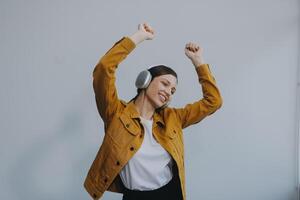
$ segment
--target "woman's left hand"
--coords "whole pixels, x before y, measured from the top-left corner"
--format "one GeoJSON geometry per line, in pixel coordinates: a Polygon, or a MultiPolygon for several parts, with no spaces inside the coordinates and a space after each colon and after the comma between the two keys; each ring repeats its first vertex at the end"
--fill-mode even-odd
{"type": "Polygon", "coordinates": [[[190,42],[186,44],[185,49],[185,55],[191,60],[195,67],[197,67],[202,64],[204,64],[203,55],[203,48],[201,48],[198,44],[190,42]]]}

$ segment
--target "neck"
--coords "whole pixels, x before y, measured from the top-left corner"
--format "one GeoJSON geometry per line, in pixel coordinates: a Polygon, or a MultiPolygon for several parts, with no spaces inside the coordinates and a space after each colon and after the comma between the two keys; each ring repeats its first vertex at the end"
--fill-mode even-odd
{"type": "Polygon", "coordinates": [[[144,91],[142,91],[138,96],[134,102],[136,108],[140,116],[146,119],[152,119],[153,115],[155,111],[155,109],[153,105],[151,103],[146,97],[144,94],[144,91]]]}

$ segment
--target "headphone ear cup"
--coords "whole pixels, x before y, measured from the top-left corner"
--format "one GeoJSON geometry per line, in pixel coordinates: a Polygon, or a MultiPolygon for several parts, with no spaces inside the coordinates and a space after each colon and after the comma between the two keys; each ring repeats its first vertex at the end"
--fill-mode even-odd
{"type": "Polygon", "coordinates": [[[147,70],[143,70],[145,71],[140,72],[137,77],[135,82],[135,86],[139,89],[143,89],[148,87],[151,81],[152,77],[151,73],[147,70]]]}

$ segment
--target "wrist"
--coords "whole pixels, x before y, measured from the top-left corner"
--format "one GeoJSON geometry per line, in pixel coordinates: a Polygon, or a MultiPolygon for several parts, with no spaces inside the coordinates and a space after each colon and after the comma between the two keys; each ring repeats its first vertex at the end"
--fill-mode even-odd
{"type": "Polygon", "coordinates": [[[205,63],[203,59],[204,58],[199,58],[201,57],[194,59],[192,59],[193,66],[194,65],[196,67],[197,67],[205,63]]]}
{"type": "Polygon", "coordinates": [[[132,35],[129,37],[133,42],[137,45],[146,39],[145,38],[138,30],[137,32],[136,32],[132,35]]]}

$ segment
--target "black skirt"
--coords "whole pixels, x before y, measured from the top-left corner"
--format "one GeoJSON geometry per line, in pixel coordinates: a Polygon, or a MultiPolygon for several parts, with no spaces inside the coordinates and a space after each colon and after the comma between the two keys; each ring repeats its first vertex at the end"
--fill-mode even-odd
{"type": "Polygon", "coordinates": [[[178,176],[174,176],[171,181],[165,185],[157,189],[144,191],[132,190],[125,188],[124,194],[123,196],[123,200],[182,200],[183,198],[179,180],[178,176]]]}

